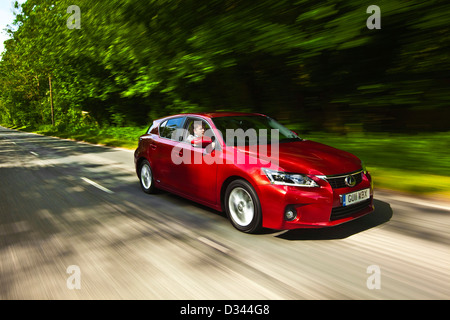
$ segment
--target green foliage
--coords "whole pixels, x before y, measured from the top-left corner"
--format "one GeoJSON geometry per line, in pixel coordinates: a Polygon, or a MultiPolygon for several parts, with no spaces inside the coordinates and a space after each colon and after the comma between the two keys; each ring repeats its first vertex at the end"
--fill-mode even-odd
{"type": "Polygon", "coordinates": [[[450,155],[448,151],[450,148],[450,132],[445,133],[425,133],[414,135],[375,133],[353,133],[343,136],[317,133],[306,135],[305,138],[325,143],[352,153],[363,159],[368,167],[380,167],[403,170],[413,173],[421,172],[430,174],[446,176],[450,177],[450,155]]]}
{"type": "Polygon", "coordinates": [[[448,20],[450,5],[442,0],[420,1],[381,0],[376,3],[381,9],[381,30],[369,30],[366,26],[368,1],[332,0],[319,2],[310,0],[270,0],[252,1],[230,0],[168,0],[164,1],[118,0],[78,0],[75,4],[81,8],[81,29],[69,29],[66,23],[71,14],[66,11],[73,1],[65,0],[27,0],[22,6],[17,5],[15,20],[0,63],[0,122],[18,125],[33,125],[52,124],[49,81],[51,77],[55,126],[69,128],[82,127],[85,120],[100,126],[143,125],[160,116],[180,112],[215,110],[246,110],[266,113],[281,119],[290,119],[306,130],[330,130],[346,132],[349,125],[358,123],[367,131],[397,131],[448,130],[450,94],[447,81],[450,68],[448,20]]]}
{"type": "Polygon", "coordinates": [[[350,152],[360,157],[365,163],[367,168],[373,176],[375,187],[421,194],[437,194],[448,199],[450,195],[450,155],[448,151],[450,147],[450,133],[425,133],[412,135],[377,133],[367,133],[355,132],[344,136],[317,133],[305,135],[304,138],[324,143],[350,152]]]}

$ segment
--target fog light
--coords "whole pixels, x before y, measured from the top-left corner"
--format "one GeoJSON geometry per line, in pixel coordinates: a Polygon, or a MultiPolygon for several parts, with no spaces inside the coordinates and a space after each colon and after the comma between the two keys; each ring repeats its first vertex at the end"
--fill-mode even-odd
{"type": "Polygon", "coordinates": [[[285,214],[285,220],[287,221],[291,221],[295,219],[297,215],[296,210],[293,208],[292,207],[288,207],[287,209],[286,207],[285,214]]]}

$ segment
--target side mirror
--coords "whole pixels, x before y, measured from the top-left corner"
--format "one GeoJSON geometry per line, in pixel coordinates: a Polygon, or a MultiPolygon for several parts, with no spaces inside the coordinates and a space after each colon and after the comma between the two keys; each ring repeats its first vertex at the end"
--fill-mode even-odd
{"type": "Polygon", "coordinates": [[[192,146],[197,147],[205,148],[213,142],[211,138],[209,137],[204,137],[200,138],[195,138],[192,140],[191,141],[192,146]]]}

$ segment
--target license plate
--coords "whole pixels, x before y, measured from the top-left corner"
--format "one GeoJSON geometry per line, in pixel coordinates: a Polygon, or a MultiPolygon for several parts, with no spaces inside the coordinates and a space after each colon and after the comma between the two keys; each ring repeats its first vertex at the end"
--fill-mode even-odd
{"type": "Polygon", "coordinates": [[[353,204],[366,200],[370,198],[370,189],[368,188],[369,189],[365,189],[350,193],[342,195],[342,204],[343,206],[347,206],[353,204]]]}

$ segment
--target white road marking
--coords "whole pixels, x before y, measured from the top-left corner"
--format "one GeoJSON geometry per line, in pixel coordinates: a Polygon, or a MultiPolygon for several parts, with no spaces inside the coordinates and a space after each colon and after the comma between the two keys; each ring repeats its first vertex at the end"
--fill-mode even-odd
{"type": "Polygon", "coordinates": [[[38,157],[40,155],[32,151],[30,151],[31,154],[38,157]]]}
{"type": "Polygon", "coordinates": [[[205,244],[209,246],[226,254],[230,251],[229,249],[219,244],[208,239],[204,237],[198,237],[197,240],[198,240],[205,244]]]}
{"type": "Polygon", "coordinates": [[[93,181],[87,178],[83,177],[81,179],[95,187],[107,193],[111,194],[115,193],[114,192],[108,189],[93,181]]]}

